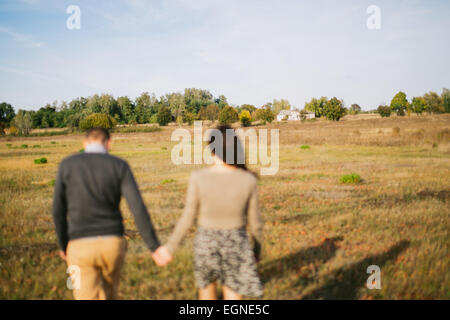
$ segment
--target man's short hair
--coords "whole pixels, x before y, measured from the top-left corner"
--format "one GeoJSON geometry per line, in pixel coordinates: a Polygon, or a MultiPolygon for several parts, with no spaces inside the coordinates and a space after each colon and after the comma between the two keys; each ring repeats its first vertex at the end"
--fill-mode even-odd
{"type": "Polygon", "coordinates": [[[86,139],[91,140],[97,141],[101,141],[103,143],[108,142],[106,141],[110,140],[110,134],[108,130],[104,128],[91,128],[86,131],[86,139]]]}

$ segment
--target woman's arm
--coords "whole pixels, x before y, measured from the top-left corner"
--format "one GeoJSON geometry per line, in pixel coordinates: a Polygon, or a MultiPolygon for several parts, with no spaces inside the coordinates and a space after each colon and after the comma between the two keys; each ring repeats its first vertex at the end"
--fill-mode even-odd
{"type": "Polygon", "coordinates": [[[198,213],[199,201],[198,192],[194,174],[192,174],[190,179],[186,196],[186,202],[185,206],[184,211],[173,232],[165,246],[167,247],[169,251],[173,254],[177,248],[179,244],[190,228],[193,225],[198,213]]]}
{"type": "Polygon", "coordinates": [[[248,220],[249,230],[254,242],[254,249],[256,257],[258,260],[261,252],[261,248],[263,240],[263,221],[260,213],[259,204],[259,199],[257,183],[256,182],[250,196],[248,208],[248,220]]]}

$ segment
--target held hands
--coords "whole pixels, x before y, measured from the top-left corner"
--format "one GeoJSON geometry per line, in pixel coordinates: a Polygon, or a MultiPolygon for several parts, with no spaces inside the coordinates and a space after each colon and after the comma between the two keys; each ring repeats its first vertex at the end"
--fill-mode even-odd
{"type": "Polygon", "coordinates": [[[161,267],[166,266],[172,260],[172,256],[168,249],[164,246],[160,246],[152,255],[152,257],[156,264],[161,267]]]}

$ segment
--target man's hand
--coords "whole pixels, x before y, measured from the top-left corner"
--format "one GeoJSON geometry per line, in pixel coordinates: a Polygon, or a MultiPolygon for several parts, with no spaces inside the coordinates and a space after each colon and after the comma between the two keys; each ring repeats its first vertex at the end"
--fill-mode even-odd
{"type": "Polygon", "coordinates": [[[60,250],[59,253],[60,258],[65,261],[66,261],[66,255],[64,251],[60,250]]]}
{"type": "Polygon", "coordinates": [[[172,260],[172,256],[168,249],[164,246],[160,246],[152,255],[152,257],[156,264],[161,267],[165,266],[172,260]]]}

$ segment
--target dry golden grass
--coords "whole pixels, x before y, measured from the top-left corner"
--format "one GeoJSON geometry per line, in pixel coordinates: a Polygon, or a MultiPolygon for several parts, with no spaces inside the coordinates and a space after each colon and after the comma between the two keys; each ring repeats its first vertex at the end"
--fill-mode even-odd
{"type": "MultiPolygon", "coordinates": [[[[260,178],[260,200],[265,223],[264,255],[259,267],[267,299],[330,298],[364,299],[383,298],[387,299],[450,298],[449,259],[450,138],[449,131],[450,117],[446,115],[383,118],[362,116],[345,117],[341,122],[316,121],[301,123],[275,123],[264,127],[280,129],[280,169],[277,175],[260,178]],[[371,263],[381,267],[381,290],[366,289],[366,269],[371,263]],[[355,185],[339,184],[340,175],[354,173],[360,174],[363,181],[355,185]],[[394,126],[400,129],[398,135],[393,134],[394,126]],[[301,149],[300,145],[309,145],[310,149],[301,149]]],[[[72,294],[65,286],[67,276],[64,265],[56,255],[56,241],[51,216],[52,182],[59,163],[64,157],[81,149],[80,134],[55,137],[0,139],[0,299],[70,299],[72,294]],[[46,157],[49,163],[35,166],[33,158],[46,157]],[[28,144],[28,148],[19,148],[23,144],[28,144]]],[[[128,160],[134,171],[144,198],[162,240],[167,238],[182,211],[189,173],[199,166],[174,166],[170,160],[171,147],[170,134],[176,127],[167,127],[160,132],[115,134],[112,153],[128,160]]],[[[191,253],[194,230],[190,232],[171,265],[162,269],[156,268],[137,231],[127,205],[122,202],[129,247],[120,293],[124,299],[194,299],[196,295],[191,253]]]]}

